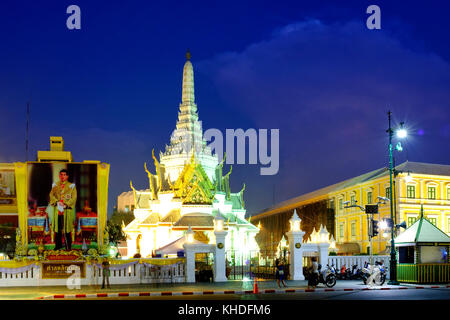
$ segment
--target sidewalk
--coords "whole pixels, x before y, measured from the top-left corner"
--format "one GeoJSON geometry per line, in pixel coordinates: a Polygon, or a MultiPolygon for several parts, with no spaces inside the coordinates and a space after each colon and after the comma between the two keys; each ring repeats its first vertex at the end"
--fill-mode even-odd
{"type": "MultiPolygon", "coordinates": [[[[82,286],[81,289],[70,289],[61,286],[55,287],[23,287],[1,288],[0,293],[0,299],[4,300],[19,299],[60,299],[128,296],[194,295],[195,294],[207,295],[212,294],[253,294],[253,281],[230,280],[232,281],[217,283],[192,283],[194,284],[180,283],[142,284],[132,285],[112,285],[110,289],[101,289],[101,286],[96,287],[92,286],[82,286]]],[[[398,286],[385,284],[380,287],[369,288],[360,281],[356,280],[338,280],[336,284],[333,288],[329,288],[321,284],[314,290],[307,290],[307,281],[286,281],[288,288],[278,288],[275,280],[257,281],[259,293],[277,293],[306,292],[310,293],[328,291],[377,290],[383,290],[435,288],[450,288],[449,284],[430,285],[402,284],[398,286]]]]}

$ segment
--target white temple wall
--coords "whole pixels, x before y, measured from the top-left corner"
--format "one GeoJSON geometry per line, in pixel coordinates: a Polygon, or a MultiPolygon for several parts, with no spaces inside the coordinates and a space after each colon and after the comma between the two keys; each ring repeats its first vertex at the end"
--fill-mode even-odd
{"type": "Polygon", "coordinates": [[[130,258],[134,256],[137,252],[136,243],[137,234],[133,233],[129,233],[131,234],[128,234],[129,238],[127,236],[127,257],[130,258]]]}
{"type": "MultiPolygon", "coordinates": [[[[161,157],[160,161],[165,167],[165,178],[168,179],[170,178],[171,183],[173,183],[177,180],[187,162],[190,163],[192,155],[190,154],[184,153],[182,154],[170,155],[161,157]]],[[[215,177],[215,169],[218,163],[218,159],[216,156],[212,156],[200,154],[201,155],[196,155],[196,160],[199,161],[208,177],[213,184],[215,177]]]]}
{"type": "Polygon", "coordinates": [[[138,208],[134,209],[134,214],[135,218],[139,221],[143,221],[147,216],[149,211],[148,209],[141,209],[138,208]]]}
{"type": "Polygon", "coordinates": [[[245,218],[246,210],[244,209],[233,209],[232,211],[234,215],[243,220],[245,220],[245,218]]]}
{"type": "Polygon", "coordinates": [[[146,257],[150,255],[151,255],[152,248],[154,247],[153,236],[153,230],[149,228],[145,228],[147,229],[142,229],[142,237],[140,241],[140,251],[141,257],[145,258],[146,257]]]}
{"type": "Polygon", "coordinates": [[[222,213],[228,213],[232,212],[232,203],[226,200],[225,199],[225,194],[223,193],[216,193],[215,198],[216,201],[213,202],[213,207],[215,210],[219,210],[222,213]]]}
{"type": "Polygon", "coordinates": [[[208,205],[185,205],[181,207],[181,211],[180,212],[181,216],[182,216],[189,213],[201,213],[212,214],[212,206],[208,205]]]}

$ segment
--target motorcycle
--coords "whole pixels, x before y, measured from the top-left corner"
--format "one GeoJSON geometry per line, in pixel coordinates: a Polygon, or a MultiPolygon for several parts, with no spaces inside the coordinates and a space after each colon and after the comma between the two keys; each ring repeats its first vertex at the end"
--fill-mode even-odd
{"type": "Polygon", "coordinates": [[[336,273],[336,275],[337,279],[342,280],[346,280],[348,276],[348,274],[347,270],[348,270],[345,265],[345,263],[341,268],[339,273],[336,273]]]}
{"type": "Polygon", "coordinates": [[[318,268],[319,274],[318,280],[317,278],[318,283],[322,283],[331,288],[332,287],[336,284],[336,271],[334,268],[334,266],[330,267],[331,266],[327,265],[327,269],[323,271],[321,271],[321,267],[322,267],[319,263],[319,270],[318,268]]]}
{"type": "Polygon", "coordinates": [[[353,265],[351,270],[348,276],[348,279],[354,280],[361,279],[362,269],[358,268],[358,265],[353,265]]]}
{"type": "Polygon", "coordinates": [[[369,284],[368,283],[369,278],[374,274],[373,280],[375,285],[379,286],[383,285],[386,279],[386,271],[384,267],[382,262],[381,262],[376,261],[374,266],[371,265],[367,263],[366,262],[365,266],[362,271],[361,276],[361,277],[365,285],[369,284]]]}

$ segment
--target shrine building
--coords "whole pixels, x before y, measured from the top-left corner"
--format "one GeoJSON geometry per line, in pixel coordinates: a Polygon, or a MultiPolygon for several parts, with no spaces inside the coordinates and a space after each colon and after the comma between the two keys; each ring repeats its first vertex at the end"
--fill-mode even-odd
{"type": "Polygon", "coordinates": [[[132,257],[138,254],[144,257],[173,255],[180,254],[187,230],[195,231],[194,240],[204,243],[215,243],[214,234],[215,221],[223,219],[223,228],[228,232],[225,242],[227,253],[236,256],[241,256],[252,250],[259,250],[254,237],[259,231],[257,227],[245,220],[244,186],[239,192],[232,192],[230,188],[230,180],[231,169],[224,174],[224,163],[219,161],[217,154],[213,154],[204,137],[195,102],[193,66],[188,52],[183,71],[182,94],[176,127],[165,150],[159,154],[159,158],[152,152],[154,170],[144,165],[148,178],[149,187],[145,190],[136,190],[130,181],[131,191],[122,193],[118,198],[118,207],[125,211],[133,211],[135,219],[123,228],[127,236],[127,256],[132,257]]]}

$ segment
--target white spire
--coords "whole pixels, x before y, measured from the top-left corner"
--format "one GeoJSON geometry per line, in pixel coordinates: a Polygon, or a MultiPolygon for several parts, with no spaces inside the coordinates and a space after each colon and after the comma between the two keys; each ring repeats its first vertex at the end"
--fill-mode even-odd
{"type": "Polygon", "coordinates": [[[182,103],[183,105],[187,104],[191,104],[195,103],[194,84],[194,76],[192,63],[190,61],[190,53],[188,49],[186,56],[187,60],[184,66],[183,73],[182,96],[182,103]]]}
{"type": "Polygon", "coordinates": [[[165,151],[160,157],[160,163],[165,166],[165,175],[167,179],[170,173],[171,182],[176,181],[185,164],[190,162],[192,154],[195,151],[195,156],[202,165],[211,181],[215,176],[215,171],[218,161],[217,155],[213,155],[211,149],[207,144],[207,141],[203,139],[203,131],[202,124],[199,118],[195,101],[194,88],[194,77],[193,66],[190,60],[191,56],[188,50],[186,56],[187,60],[184,65],[183,71],[182,94],[182,100],[179,106],[178,117],[175,130],[172,132],[169,145],[166,145],[165,151]]]}

